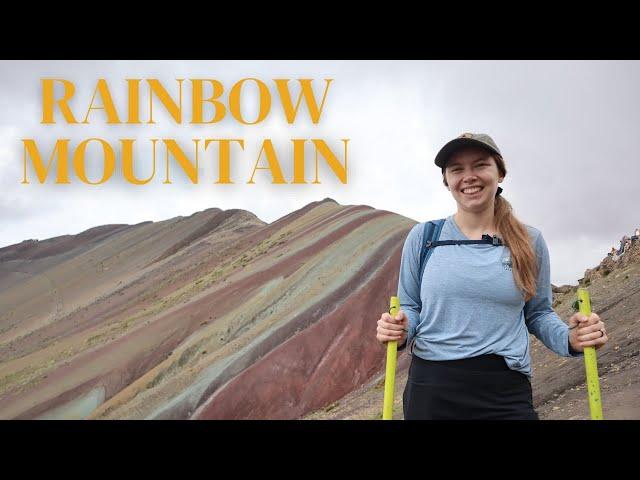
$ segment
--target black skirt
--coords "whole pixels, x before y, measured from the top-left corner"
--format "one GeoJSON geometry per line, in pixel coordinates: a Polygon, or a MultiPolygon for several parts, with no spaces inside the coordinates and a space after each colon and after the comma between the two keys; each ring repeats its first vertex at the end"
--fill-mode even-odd
{"type": "Polygon", "coordinates": [[[538,416],[533,407],[531,383],[527,375],[509,368],[502,356],[492,354],[458,360],[438,361],[424,360],[413,353],[403,397],[404,420],[539,420],[538,416]]]}

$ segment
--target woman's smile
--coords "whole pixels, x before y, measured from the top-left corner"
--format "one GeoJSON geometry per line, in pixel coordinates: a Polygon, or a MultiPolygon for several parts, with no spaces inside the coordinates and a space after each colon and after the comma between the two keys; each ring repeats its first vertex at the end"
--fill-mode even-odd
{"type": "Polygon", "coordinates": [[[482,191],[484,187],[476,186],[472,186],[474,187],[466,187],[461,190],[462,193],[466,196],[474,196],[478,194],[482,191]]]}

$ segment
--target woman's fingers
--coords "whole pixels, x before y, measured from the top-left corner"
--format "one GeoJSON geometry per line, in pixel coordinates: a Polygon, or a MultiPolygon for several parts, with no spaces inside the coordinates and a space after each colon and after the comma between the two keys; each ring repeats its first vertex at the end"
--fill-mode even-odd
{"type": "Polygon", "coordinates": [[[385,327],[379,327],[377,332],[383,335],[389,335],[400,336],[405,331],[401,330],[384,328],[385,327]]]}
{"type": "Polygon", "coordinates": [[[602,347],[609,339],[605,328],[603,323],[602,328],[594,332],[583,335],[577,337],[582,347],[587,347],[592,346],[596,348],[596,350],[602,347]]]}
{"type": "Polygon", "coordinates": [[[589,326],[594,325],[601,321],[599,316],[593,312],[589,317],[581,313],[577,312],[569,319],[570,327],[578,325],[580,329],[585,328],[589,326]]]}
{"type": "Polygon", "coordinates": [[[608,340],[606,333],[605,333],[604,337],[601,337],[594,340],[584,341],[586,342],[581,342],[581,346],[584,347],[595,346],[596,348],[597,349],[606,343],[608,340]]]}
{"type": "Polygon", "coordinates": [[[387,312],[382,313],[381,317],[377,323],[377,340],[383,344],[390,341],[400,341],[406,333],[408,320],[404,312],[400,311],[394,316],[391,315],[387,312]]]}
{"type": "MultiPolygon", "coordinates": [[[[404,332],[403,330],[393,329],[386,328],[382,326],[378,326],[377,331],[378,335],[389,336],[394,336],[394,338],[398,338],[401,337],[404,332]]],[[[392,325],[393,327],[397,327],[398,326],[392,325]]]]}
{"type": "Polygon", "coordinates": [[[389,335],[384,335],[378,334],[376,337],[379,342],[384,344],[385,343],[390,341],[394,341],[401,342],[403,337],[400,335],[393,336],[389,335]]]}
{"type": "Polygon", "coordinates": [[[576,337],[582,347],[588,347],[592,346],[597,349],[602,347],[608,340],[605,325],[596,313],[592,313],[585,322],[582,322],[576,333],[576,337]]]}
{"type": "Polygon", "coordinates": [[[600,320],[599,319],[596,323],[591,325],[578,328],[578,329],[577,333],[579,340],[581,336],[584,336],[593,332],[598,332],[604,329],[605,327],[604,323],[600,320]]]}
{"type": "Polygon", "coordinates": [[[399,311],[395,316],[393,316],[385,311],[381,316],[381,319],[383,319],[388,322],[401,322],[406,319],[406,315],[403,311],[399,311]]]}
{"type": "Polygon", "coordinates": [[[389,330],[396,330],[401,331],[405,329],[404,325],[395,323],[391,323],[394,321],[390,319],[386,321],[382,318],[378,321],[378,326],[389,330]]]}
{"type": "Polygon", "coordinates": [[[596,331],[598,332],[589,333],[585,335],[581,335],[577,337],[578,341],[583,342],[594,340],[599,338],[603,338],[603,333],[602,335],[601,330],[596,331]]]}
{"type": "Polygon", "coordinates": [[[388,336],[380,335],[379,334],[378,339],[380,342],[395,341],[400,341],[402,337],[398,336],[388,336]]]}
{"type": "Polygon", "coordinates": [[[583,327],[588,326],[594,325],[601,321],[599,317],[596,313],[591,313],[589,317],[587,318],[586,322],[583,323],[583,327]]]}

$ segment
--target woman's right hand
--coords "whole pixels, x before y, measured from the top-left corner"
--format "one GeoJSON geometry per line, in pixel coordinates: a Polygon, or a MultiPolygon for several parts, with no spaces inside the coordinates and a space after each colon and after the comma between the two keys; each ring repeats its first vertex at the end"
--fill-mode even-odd
{"type": "Polygon", "coordinates": [[[377,323],[377,333],[376,337],[377,341],[384,345],[390,341],[397,341],[399,346],[404,343],[407,336],[408,328],[408,320],[405,314],[402,310],[399,310],[394,319],[388,312],[383,312],[377,323]]]}

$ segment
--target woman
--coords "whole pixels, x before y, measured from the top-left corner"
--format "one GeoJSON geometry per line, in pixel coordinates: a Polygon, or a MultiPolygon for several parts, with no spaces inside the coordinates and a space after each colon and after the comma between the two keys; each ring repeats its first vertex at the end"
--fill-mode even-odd
{"type": "Polygon", "coordinates": [[[378,320],[377,339],[382,344],[396,340],[400,351],[411,344],[412,359],[403,398],[405,419],[538,419],[532,403],[529,331],[560,356],[581,358],[585,346],[602,347],[608,340],[602,320],[593,312],[588,319],[580,313],[573,314],[566,326],[551,307],[552,298],[548,249],[540,232],[516,219],[499,186],[506,176],[506,168],[498,147],[488,135],[467,133],[447,143],[436,156],[435,163],[442,171],[444,185],[450,190],[457,204],[457,213],[446,218],[438,240],[468,241],[433,247],[421,280],[418,273],[424,223],[416,225],[408,235],[403,248],[398,287],[401,309],[394,319],[385,311],[378,320]],[[469,240],[484,239],[484,243],[469,244],[469,240]],[[497,242],[484,236],[499,238],[497,242]]]}

